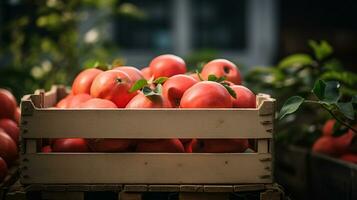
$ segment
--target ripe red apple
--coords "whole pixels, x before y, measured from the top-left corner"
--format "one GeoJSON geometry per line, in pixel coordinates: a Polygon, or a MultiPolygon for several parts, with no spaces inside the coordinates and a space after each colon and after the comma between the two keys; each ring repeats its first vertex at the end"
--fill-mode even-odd
{"type": "Polygon", "coordinates": [[[177,56],[169,54],[164,54],[166,55],[161,55],[153,59],[149,65],[149,67],[151,71],[154,78],[165,77],[170,77],[177,74],[182,74],[186,73],[186,65],[183,59],[177,56]]]}
{"type": "Polygon", "coordinates": [[[334,144],[337,154],[339,154],[339,155],[347,153],[354,137],[356,137],[352,130],[348,130],[348,132],[338,137],[334,137],[334,141],[335,145],[334,144]]]}
{"type": "Polygon", "coordinates": [[[357,164],[357,154],[355,153],[346,153],[348,154],[343,154],[340,158],[340,159],[348,162],[357,164]]]}
{"type": "Polygon", "coordinates": [[[204,80],[208,80],[209,75],[214,75],[217,77],[226,77],[226,80],[234,83],[240,85],[242,81],[242,78],[239,70],[235,64],[225,59],[216,59],[211,61],[204,65],[204,66],[201,73],[202,77],[204,80]]]}
{"type": "Polygon", "coordinates": [[[138,141],[138,143],[136,149],[137,152],[158,152],[177,153],[183,153],[185,152],[184,147],[180,141],[179,139],[161,139],[159,140],[149,140],[151,141],[142,140],[138,141]]]}
{"type": "Polygon", "coordinates": [[[72,94],[70,94],[68,95],[59,101],[56,105],[57,108],[63,108],[61,109],[69,108],[69,103],[70,105],[71,99],[75,96],[72,94]]]}
{"type": "Polygon", "coordinates": [[[16,144],[12,138],[7,134],[4,131],[0,130],[0,157],[2,157],[7,163],[9,165],[15,161],[18,157],[17,147],[16,144]]]}
{"type": "Polygon", "coordinates": [[[90,108],[94,109],[101,108],[117,108],[117,107],[112,101],[104,99],[97,98],[93,98],[79,105],[79,108],[90,108]]]}
{"type": "Polygon", "coordinates": [[[14,113],[16,109],[17,105],[15,97],[12,94],[12,93],[5,89],[1,89],[0,87],[0,107],[1,105],[0,114],[0,118],[8,118],[13,119],[14,117],[14,113]]]}
{"type": "Polygon", "coordinates": [[[5,132],[6,133],[13,139],[16,144],[18,144],[19,140],[19,133],[20,131],[17,123],[14,121],[10,119],[0,119],[0,128],[4,130],[5,132]]]}
{"type": "Polygon", "coordinates": [[[63,139],[56,139],[53,144],[52,150],[54,151],[52,152],[89,152],[89,150],[88,145],[86,140],[81,138],[65,138],[63,139]]]}
{"type": "Polygon", "coordinates": [[[19,125],[20,123],[21,115],[21,111],[19,107],[18,106],[15,110],[14,114],[14,118],[15,122],[19,125]]]}
{"type": "Polygon", "coordinates": [[[49,153],[52,152],[52,147],[49,145],[42,147],[41,152],[45,153],[49,153]]]}
{"type": "Polygon", "coordinates": [[[110,70],[101,73],[95,78],[92,84],[91,88],[90,93],[92,97],[106,99],[111,101],[116,104],[117,108],[124,108],[127,104],[136,94],[136,92],[130,93],[129,91],[133,84],[133,82],[128,75],[124,72],[117,70],[110,70]]]}
{"type": "Polygon", "coordinates": [[[202,81],[201,80],[198,75],[197,73],[192,73],[188,74],[188,75],[193,78],[198,82],[202,81]]]}
{"type": "Polygon", "coordinates": [[[249,146],[248,140],[246,139],[206,139],[202,140],[203,143],[202,152],[209,153],[240,153],[245,151],[249,146]]]}
{"type": "Polygon", "coordinates": [[[185,152],[188,153],[198,152],[199,150],[199,141],[196,139],[189,139],[191,140],[185,143],[184,144],[185,152]]]}
{"type": "Polygon", "coordinates": [[[175,75],[171,77],[163,84],[163,89],[162,94],[166,100],[167,98],[169,102],[171,106],[172,107],[179,107],[181,99],[186,90],[187,90],[195,84],[199,82],[195,80],[195,79],[187,75],[182,74],[176,75],[175,75]]]}
{"type": "Polygon", "coordinates": [[[332,136],[334,131],[334,126],[336,122],[336,120],[332,119],[328,120],[327,120],[324,125],[322,129],[322,131],[323,135],[328,136],[332,136]]]}
{"type": "Polygon", "coordinates": [[[314,142],[312,149],[313,152],[316,152],[332,156],[334,156],[337,154],[335,146],[335,142],[334,137],[330,136],[323,136],[319,138],[314,142]]]}
{"type": "Polygon", "coordinates": [[[8,169],[7,165],[5,161],[1,156],[0,158],[0,183],[4,180],[8,172],[8,169]]]}
{"type": "Polygon", "coordinates": [[[89,94],[83,93],[75,95],[69,100],[68,106],[67,104],[67,108],[79,108],[80,105],[85,102],[91,99],[92,98],[89,94]]]}
{"type": "Polygon", "coordinates": [[[167,108],[171,107],[168,101],[160,95],[146,96],[141,92],[139,92],[126,106],[126,108],[167,108]]]}
{"type": "Polygon", "coordinates": [[[141,69],[141,72],[143,76],[146,80],[150,80],[152,76],[152,73],[150,68],[148,67],[144,67],[146,68],[141,69]]]}
{"type": "Polygon", "coordinates": [[[114,70],[119,70],[124,72],[127,73],[129,77],[130,77],[133,82],[135,82],[139,80],[144,78],[144,77],[141,71],[134,67],[130,66],[122,66],[118,67],[115,67],[114,70]]]}
{"type": "Polygon", "coordinates": [[[233,105],[234,108],[256,108],[256,96],[252,91],[245,87],[241,85],[234,85],[230,87],[235,91],[236,95],[236,99],[232,97],[233,105]]]}
{"type": "Polygon", "coordinates": [[[79,73],[76,77],[73,83],[72,88],[72,92],[74,95],[83,93],[90,94],[90,89],[93,81],[96,77],[98,75],[102,72],[103,72],[102,70],[94,68],[90,68],[92,69],[86,69],[79,73]]]}
{"type": "Polygon", "coordinates": [[[227,90],[220,84],[216,82],[208,81],[203,81],[197,83],[188,89],[183,95],[181,99],[180,106],[182,108],[232,108],[232,100],[231,96],[227,90]]]}
{"type": "Polygon", "coordinates": [[[94,139],[89,142],[91,150],[95,152],[128,152],[132,144],[132,140],[126,139],[94,139]]]}

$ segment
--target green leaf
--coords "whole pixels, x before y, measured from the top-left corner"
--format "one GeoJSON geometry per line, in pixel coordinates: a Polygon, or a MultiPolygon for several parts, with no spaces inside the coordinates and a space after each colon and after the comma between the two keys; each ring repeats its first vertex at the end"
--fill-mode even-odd
{"type": "Polygon", "coordinates": [[[317,80],[315,83],[313,88],[312,91],[316,96],[319,100],[329,103],[335,103],[339,100],[340,96],[340,90],[339,92],[340,85],[338,82],[334,81],[330,81],[326,82],[322,80],[317,80]]]}
{"type": "Polygon", "coordinates": [[[162,94],[162,85],[160,84],[159,83],[153,91],[150,87],[146,86],[144,87],[142,91],[144,95],[148,97],[153,96],[158,96],[162,94]]]}
{"type": "Polygon", "coordinates": [[[129,92],[131,93],[141,89],[148,85],[148,84],[147,80],[143,79],[138,80],[130,89],[129,92]]]}
{"type": "Polygon", "coordinates": [[[333,80],[341,82],[347,84],[351,86],[353,86],[357,85],[357,74],[351,72],[343,71],[329,71],[327,72],[326,72],[321,75],[320,74],[320,79],[327,80],[333,80]]]}
{"type": "Polygon", "coordinates": [[[160,77],[156,79],[155,79],[153,83],[158,84],[162,84],[169,78],[167,77],[160,77]]]}
{"type": "Polygon", "coordinates": [[[208,76],[208,81],[216,81],[218,79],[215,75],[211,74],[208,76]]]}
{"type": "Polygon", "coordinates": [[[223,85],[227,90],[231,96],[235,99],[237,98],[236,92],[230,87],[228,83],[222,82],[221,85],[223,85]]]}
{"type": "Polygon", "coordinates": [[[226,80],[226,77],[224,76],[220,77],[215,81],[219,83],[226,80]]]}
{"type": "Polygon", "coordinates": [[[337,102],[337,107],[342,114],[347,118],[353,120],[354,120],[354,112],[352,102],[348,102],[344,103],[340,102],[338,104],[337,102]]]}
{"type": "Polygon", "coordinates": [[[161,95],[162,93],[162,84],[158,84],[155,89],[154,91],[157,95],[161,95]]]}
{"type": "Polygon", "coordinates": [[[196,73],[197,75],[201,82],[202,81],[204,80],[201,76],[198,70],[196,70],[196,73]]]}
{"type": "Polygon", "coordinates": [[[279,118],[280,120],[284,118],[285,116],[293,113],[296,112],[304,101],[305,99],[299,96],[295,96],[291,97],[286,101],[281,109],[279,114],[279,118]]]}
{"type": "Polygon", "coordinates": [[[288,56],[284,58],[284,59],[279,62],[278,67],[283,69],[286,68],[294,67],[298,67],[306,65],[311,65],[313,62],[313,60],[309,55],[305,54],[295,54],[288,56]]]}
{"type": "Polygon", "coordinates": [[[317,41],[311,40],[309,42],[309,46],[313,49],[315,56],[318,60],[322,60],[327,57],[331,55],[333,52],[333,48],[331,46],[328,42],[323,40],[319,43],[317,41]]]}

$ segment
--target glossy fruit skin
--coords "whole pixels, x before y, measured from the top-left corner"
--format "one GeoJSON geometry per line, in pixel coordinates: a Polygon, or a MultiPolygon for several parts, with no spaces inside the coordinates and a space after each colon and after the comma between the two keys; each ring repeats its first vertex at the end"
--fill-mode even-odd
{"type": "Polygon", "coordinates": [[[209,81],[203,81],[196,84],[191,87],[184,93],[180,102],[180,107],[183,108],[232,108],[232,100],[231,96],[227,90],[220,84],[215,82],[209,81]]]}
{"type": "Polygon", "coordinates": [[[103,72],[102,70],[94,68],[90,68],[92,69],[86,69],[79,73],[76,77],[72,85],[72,93],[75,95],[83,93],[88,94],[90,94],[90,91],[93,80],[97,77],[96,76],[103,72]]]}
{"type": "Polygon", "coordinates": [[[112,101],[104,99],[97,98],[93,98],[79,105],[79,109],[80,108],[94,109],[99,108],[117,108],[117,107],[112,101]]]}
{"type": "Polygon", "coordinates": [[[193,78],[198,82],[202,81],[201,80],[198,75],[197,73],[192,73],[187,75],[193,78]]]}
{"type": "Polygon", "coordinates": [[[42,147],[41,152],[46,153],[51,153],[52,151],[52,147],[49,145],[42,147]]]}
{"type": "Polygon", "coordinates": [[[68,108],[79,108],[79,106],[83,103],[84,103],[92,98],[89,94],[83,93],[82,94],[78,94],[73,96],[69,101],[67,107],[68,108]]]}
{"type": "Polygon", "coordinates": [[[132,144],[132,140],[126,139],[94,139],[96,140],[91,140],[89,143],[91,150],[95,152],[127,152],[129,151],[132,144]]]}
{"type": "Polygon", "coordinates": [[[72,94],[70,94],[68,95],[62,99],[56,104],[56,108],[60,108],[62,109],[69,108],[69,103],[70,105],[71,99],[72,99],[74,95],[72,94]]]}
{"type": "Polygon", "coordinates": [[[340,159],[348,162],[357,164],[357,154],[355,153],[345,153],[347,154],[343,154],[340,158],[340,159]]]}
{"type": "Polygon", "coordinates": [[[158,152],[177,153],[184,153],[185,151],[184,147],[180,141],[179,139],[161,139],[159,140],[152,140],[148,141],[142,140],[138,141],[137,147],[136,148],[136,152],[158,152]]]}
{"type": "Polygon", "coordinates": [[[66,138],[64,139],[56,139],[53,144],[52,151],[55,152],[89,152],[89,148],[86,140],[81,138],[66,138]]]}
{"type": "Polygon", "coordinates": [[[0,183],[4,180],[8,172],[8,169],[7,165],[5,161],[1,156],[0,158],[0,183]]]}
{"type": "Polygon", "coordinates": [[[147,80],[151,79],[152,75],[151,69],[148,67],[144,67],[146,68],[141,69],[142,74],[145,79],[147,80]]]}
{"type": "Polygon", "coordinates": [[[315,141],[315,142],[312,147],[312,151],[332,156],[334,156],[337,154],[334,141],[334,137],[330,136],[323,136],[319,138],[315,141]]]}
{"type": "Polygon", "coordinates": [[[186,65],[183,59],[177,56],[169,54],[165,54],[154,58],[149,65],[149,67],[151,71],[154,78],[163,77],[169,77],[173,76],[177,74],[182,74],[186,73],[186,65]]]}
{"type": "Polygon", "coordinates": [[[18,106],[15,110],[14,114],[14,118],[15,122],[19,125],[20,124],[21,114],[21,110],[18,106]]]}
{"type": "Polygon", "coordinates": [[[17,106],[16,100],[14,96],[8,90],[0,88],[0,107],[1,105],[0,114],[0,118],[8,118],[13,119],[15,110],[17,106]]]}
{"type": "Polygon", "coordinates": [[[203,142],[203,146],[201,151],[205,153],[241,153],[248,149],[249,145],[248,140],[246,139],[206,139],[201,142],[203,142]]]}
{"type": "Polygon", "coordinates": [[[4,132],[8,134],[13,140],[17,145],[19,141],[19,133],[20,131],[17,123],[14,121],[10,119],[0,119],[0,128],[4,130],[4,132]]]}
{"type": "Polygon", "coordinates": [[[233,107],[236,108],[256,108],[256,96],[252,91],[245,87],[240,85],[233,85],[235,86],[230,86],[236,93],[237,98],[233,98],[232,96],[233,103],[233,107]]]}
{"type": "Polygon", "coordinates": [[[218,77],[226,77],[226,80],[238,85],[242,84],[242,79],[241,74],[239,70],[235,64],[225,59],[216,59],[209,62],[205,65],[204,66],[201,72],[201,75],[204,80],[208,80],[209,75],[213,74],[214,75],[218,77]]]}
{"type": "Polygon", "coordinates": [[[114,70],[119,70],[124,72],[128,74],[128,75],[134,83],[139,80],[142,79],[144,79],[144,77],[141,71],[134,67],[130,66],[121,66],[119,67],[115,67],[114,70]]]}
{"type": "Polygon", "coordinates": [[[4,132],[5,131],[0,130],[0,157],[2,157],[7,163],[9,165],[15,161],[18,157],[17,147],[16,144],[10,136],[4,132]]]}
{"type": "Polygon", "coordinates": [[[331,136],[333,135],[334,127],[334,126],[336,122],[336,120],[332,119],[330,119],[326,121],[322,129],[322,131],[323,135],[327,136],[331,136]]]}
{"type": "Polygon", "coordinates": [[[169,102],[160,95],[149,96],[145,96],[142,92],[139,92],[126,106],[126,108],[170,108],[169,102]]]}
{"type": "Polygon", "coordinates": [[[199,82],[195,80],[195,79],[187,75],[182,74],[176,75],[175,75],[171,77],[163,84],[163,88],[162,93],[163,97],[168,100],[171,106],[172,107],[176,107],[178,108],[182,97],[184,93],[184,92],[197,83],[199,82]]]}
{"type": "Polygon", "coordinates": [[[118,70],[110,70],[100,73],[94,80],[92,84],[91,91],[91,96],[96,98],[100,98],[109,100],[116,104],[117,108],[124,108],[127,104],[136,94],[136,92],[130,93],[129,91],[133,84],[132,80],[129,77],[126,73],[118,70]]]}

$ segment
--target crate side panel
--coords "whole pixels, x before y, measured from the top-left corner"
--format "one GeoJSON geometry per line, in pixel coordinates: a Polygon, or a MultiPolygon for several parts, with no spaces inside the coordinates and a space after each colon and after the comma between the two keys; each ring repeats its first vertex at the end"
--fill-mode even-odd
{"type": "Polygon", "coordinates": [[[259,116],[258,110],[254,109],[192,110],[123,110],[75,110],[41,109],[39,110],[34,110],[32,115],[22,117],[28,123],[22,127],[28,131],[22,136],[25,138],[64,138],[73,137],[96,138],[170,138],[174,137],[185,138],[273,138],[270,129],[271,124],[267,122],[266,116],[259,116]]]}
{"type": "Polygon", "coordinates": [[[22,175],[22,183],[27,184],[41,183],[46,184],[75,183],[103,183],[150,184],[217,184],[232,183],[236,184],[243,183],[271,183],[271,172],[265,169],[271,166],[271,162],[267,161],[272,156],[269,154],[175,154],[162,153],[158,154],[138,153],[110,154],[103,154],[94,153],[90,154],[35,154],[23,155],[28,161],[23,164],[26,169],[22,175]]]}

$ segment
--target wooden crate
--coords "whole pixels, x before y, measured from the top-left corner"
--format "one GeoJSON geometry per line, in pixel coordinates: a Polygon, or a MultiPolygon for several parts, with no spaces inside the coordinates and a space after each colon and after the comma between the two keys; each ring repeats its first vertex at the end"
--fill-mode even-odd
{"type": "Polygon", "coordinates": [[[21,103],[22,114],[21,131],[22,135],[21,180],[22,184],[120,184],[236,184],[259,183],[272,183],[272,172],[271,168],[272,158],[271,151],[274,123],[274,108],[275,100],[264,94],[257,95],[257,102],[258,108],[254,109],[140,109],[136,110],[120,109],[71,109],[67,110],[52,108],[56,103],[66,95],[65,87],[54,86],[49,92],[38,91],[34,94],[24,96],[21,103]],[[94,138],[134,138],[138,139],[163,138],[243,138],[257,139],[257,153],[251,153],[128,153],[40,153],[38,140],[44,138],[71,138],[71,137],[94,138]]]}

